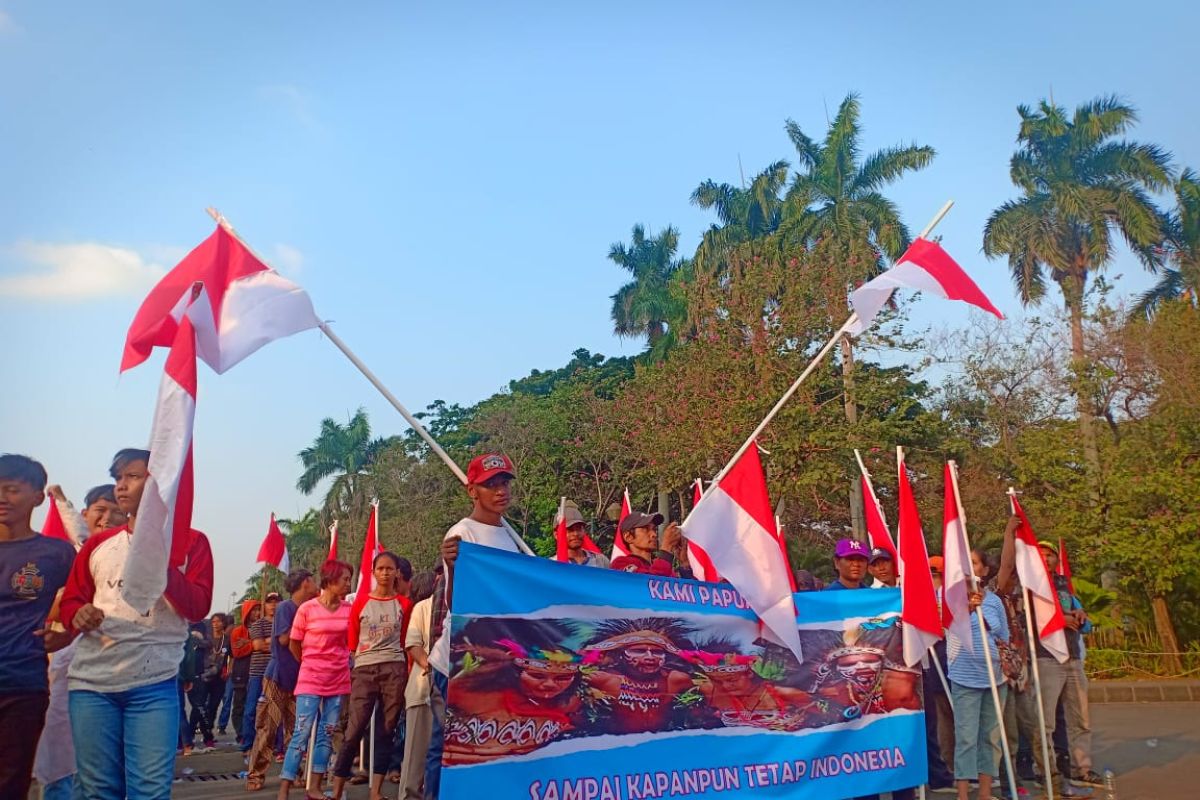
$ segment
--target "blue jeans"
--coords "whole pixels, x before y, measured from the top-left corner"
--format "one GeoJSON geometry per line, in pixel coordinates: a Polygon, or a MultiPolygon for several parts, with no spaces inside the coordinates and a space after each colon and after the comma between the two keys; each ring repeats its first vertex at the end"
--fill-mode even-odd
{"type": "Polygon", "coordinates": [[[296,695],[296,725],[281,770],[281,778],[294,781],[298,776],[303,755],[308,750],[310,733],[315,725],[317,726],[313,751],[311,755],[312,772],[325,774],[332,756],[331,738],[338,725],[342,696],[322,697],[314,695],[296,695]]]}
{"type": "MultiPolygon", "coordinates": [[[[74,775],[69,775],[46,785],[42,790],[42,800],[70,800],[77,795],[74,775]]],[[[79,800],[83,800],[82,796],[78,794],[79,800]]]]}
{"type": "Polygon", "coordinates": [[[424,794],[425,800],[437,800],[440,790],[440,776],[444,738],[443,729],[448,680],[446,676],[435,669],[431,671],[431,705],[433,709],[433,722],[429,748],[426,757],[424,794]]]}
{"type": "Polygon", "coordinates": [[[170,800],[175,754],[170,733],[178,730],[180,718],[178,681],[173,677],[160,682],[124,691],[107,693],[84,690],[69,691],[69,709],[78,770],[76,778],[81,794],[91,800],[170,800]]]}
{"type": "Polygon", "coordinates": [[[255,727],[258,702],[262,695],[263,676],[252,676],[248,679],[243,717],[240,730],[242,742],[242,752],[247,752],[252,749],[256,733],[255,727]]]}
{"type": "Polygon", "coordinates": [[[221,704],[217,725],[218,729],[226,729],[228,725],[230,717],[234,691],[233,680],[227,679],[225,683],[225,687],[221,704]]]}
{"type": "MultiPolygon", "coordinates": [[[[955,742],[954,775],[957,780],[972,780],[982,775],[998,776],[999,757],[1000,751],[998,716],[990,688],[978,689],[961,685],[951,680],[951,688],[955,725],[955,742]]],[[[999,686],[1001,705],[1005,698],[1007,686],[999,686]]]]}
{"type": "Polygon", "coordinates": [[[177,680],[178,692],[179,720],[177,749],[181,749],[186,745],[191,747],[191,741],[189,741],[189,728],[188,719],[186,711],[184,683],[182,680],[177,680]]]}

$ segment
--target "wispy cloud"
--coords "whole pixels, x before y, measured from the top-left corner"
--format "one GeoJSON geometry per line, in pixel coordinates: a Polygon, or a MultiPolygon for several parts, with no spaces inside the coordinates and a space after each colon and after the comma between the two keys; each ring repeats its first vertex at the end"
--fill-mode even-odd
{"type": "Polygon", "coordinates": [[[282,107],[290,113],[299,123],[309,128],[318,128],[318,123],[312,108],[313,104],[309,95],[303,90],[292,84],[267,84],[259,87],[258,94],[264,100],[282,107]]]}
{"type": "Polygon", "coordinates": [[[167,272],[163,263],[174,264],[172,254],[178,252],[175,248],[148,248],[146,252],[96,242],[66,243],[20,241],[10,246],[0,248],[0,297],[20,298],[53,302],[70,302],[112,296],[135,295],[144,291],[167,272]]]}
{"type": "Polygon", "coordinates": [[[278,243],[274,246],[269,265],[281,273],[293,276],[300,274],[304,264],[304,256],[300,250],[290,245],[283,243],[278,243]]]}
{"type": "Polygon", "coordinates": [[[0,9],[0,35],[20,33],[22,29],[5,10],[0,9]]]}

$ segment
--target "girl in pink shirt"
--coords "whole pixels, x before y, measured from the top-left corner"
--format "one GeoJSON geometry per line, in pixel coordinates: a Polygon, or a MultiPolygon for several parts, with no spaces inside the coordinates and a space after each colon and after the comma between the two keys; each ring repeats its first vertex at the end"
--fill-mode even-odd
{"type": "Polygon", "coordinates": [[[331,758],[331,734],[338,722],[342,697],[350,692],[350,676],[348,638],[351,605],[344,601],[349,591],[353,567],[344,561],[328,560],[322,567],[320,573],[320,594],[299,607],[291,629],[289,647],[300,663],[299,677],[295,688],[296,706],[296,724],[282,767],[278,800],[285,800],[299,772],[301,759],[308,746],[311,730],[317,725],[314,748],[311,755],[312,773],[305,797],[324,800],[321,788],[325,770],[331,758]]]}

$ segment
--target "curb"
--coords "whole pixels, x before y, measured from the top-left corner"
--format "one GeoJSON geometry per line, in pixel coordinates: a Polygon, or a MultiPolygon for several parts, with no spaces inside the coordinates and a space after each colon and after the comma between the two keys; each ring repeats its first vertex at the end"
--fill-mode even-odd
{"type": "Polygon", "coordinates": [[[1093,681],[1089,683],[1088,695],[1089,703],[1170,702],[1200,702],[1200,680],[1175,680],[1173,681],[1093,681]]]}

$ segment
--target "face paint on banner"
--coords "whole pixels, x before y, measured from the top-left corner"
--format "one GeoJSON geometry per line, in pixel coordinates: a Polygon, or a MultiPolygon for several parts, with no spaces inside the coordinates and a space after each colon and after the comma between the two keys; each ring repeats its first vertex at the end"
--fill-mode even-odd
{"type": "Polygon", "coordinates": [[[920,785],[926,772],[924,721],[918,692],[919,672],[903,668],[898,590],[796,594],[803,660],[762,637],[754,614],[732,586],[576,567],[463,543],[460,548],[450,622],[452,661],[444,732],[443,783],[448,796],[486,795],[497,800],[627,800],[700,796],[819,798],[861,795],[920,785]]]}

